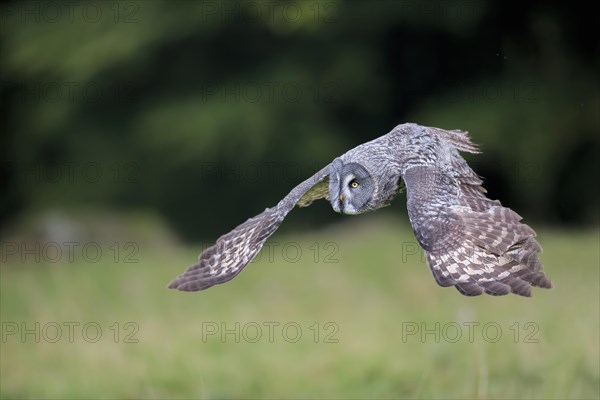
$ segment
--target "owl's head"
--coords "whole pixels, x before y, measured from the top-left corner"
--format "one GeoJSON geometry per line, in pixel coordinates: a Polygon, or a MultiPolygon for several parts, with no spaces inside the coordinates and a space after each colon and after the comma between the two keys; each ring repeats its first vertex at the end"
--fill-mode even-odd
{"type": "Polygon", "coordinates": [[[352,162],[344,164],[340,159],[336,159],[332,164],[329,179],[329,187],[330,201],[334,211],[346,214],[359,214],[369,210],[369,203],[373,197],[375,189],[375,184],[370,174],[362,165],[352,162]]]}

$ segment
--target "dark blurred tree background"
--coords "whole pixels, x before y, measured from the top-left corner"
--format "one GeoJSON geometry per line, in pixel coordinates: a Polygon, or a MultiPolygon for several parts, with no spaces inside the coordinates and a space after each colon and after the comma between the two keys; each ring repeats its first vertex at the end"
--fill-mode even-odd
{"type": "MultiPolygon", "coordinates": [[[[87,208],[159,211],[184,238],[209,238],[278,202],[294,185],[348,149],[383,134],[402,122],[468,130],[485,153],[468,159],[485,179],[489,193],[531,220],[552,224],[589,225],[598,224],[599,88],[599,37],[595,29],[598,15],[580,4],[525,2],[515,7],[503,2],[451,1],[308,1],[276,2],[127,1],[123,2],[18,2],[1,4],[1,78],[2,120],[0,224],[8,223],[27,213],[49,209],[87,208]]],[[[314,226],[317,220],[338,218],[323,204],[293,220],[296,225],[314,226]]]]}

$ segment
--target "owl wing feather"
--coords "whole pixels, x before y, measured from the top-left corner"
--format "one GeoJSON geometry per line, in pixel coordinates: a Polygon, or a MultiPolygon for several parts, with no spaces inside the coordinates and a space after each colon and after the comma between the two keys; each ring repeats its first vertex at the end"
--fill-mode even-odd
{"type": "Polygon", "coordinates": [[[427,262],[437,283],[441,286],[455,286],[460,293],[469,296],[479,295],[485,292],[491,295],[504,295],[511,292],[523,296],[531,296],[531,286],[551,288],[553,283],[541,271],[542,265],[536,255],[542,250],[535,238],[536,234],[529,226],[520,222],[522,218],[509,208],[503,207],[499,201],[492,201],[485,196],[485,189],[481,186],[481,181],[457,152],[453,171],[463,171],[462,176],[450,176],[435,166],[424,166],[414,167],[406,171],[404,178],[408,195],[407,205],[412,226],[418,241],[425,251],[427,262]]]}
{"type": "Polygon", "coordinates": [[[167,287],[184,291],[197,291],[206,289],[214,285],[226,282],[234,278],[260,251],[268,237],[272,235],[295,205],[306,206],[318,198],[327,196],[321,189],[329,174],[329,164],[314,175],[297,186],[282,200],[274,207],[265,209],[262,213],[246,221],[229,232],[218,238],[215,244],[201,253],[196,264],[189,267],[185,272],[174,279],[167,287]],[[307,200],[301,201],[304,197],[307,200]]]}

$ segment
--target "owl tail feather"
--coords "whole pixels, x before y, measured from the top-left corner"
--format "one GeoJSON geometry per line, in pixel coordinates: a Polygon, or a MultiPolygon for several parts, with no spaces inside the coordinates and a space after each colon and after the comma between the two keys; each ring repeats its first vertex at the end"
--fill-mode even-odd
{"type": "Polygon", "coordinates": [[[467,296],[475,296],[484,293],[497,296],[512,293],[527,297],[531,297],[531,287],[552,288],[553,284],[540,269],[544,268],[536,255],[543,250],[535,239],[535,232],[527,225],[520,223],[521,217],[510,209],[500,206],[496,206],[484,212],[469,212],[460,214],[463,224],[462,241],[442,248],[434,253],[427,254],[427,260],[438,284],[442,286],[455,286],[458,291],[467,296]]]}

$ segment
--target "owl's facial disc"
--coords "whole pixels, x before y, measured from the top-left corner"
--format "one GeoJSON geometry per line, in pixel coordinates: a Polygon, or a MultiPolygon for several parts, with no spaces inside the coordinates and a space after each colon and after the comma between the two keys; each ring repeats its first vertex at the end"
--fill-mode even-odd
{"type": "Polygon", "coordinates": [[[372,197],[374,189],[374,184],[370,175],[366,169],[357,163],[353,163],[343,164],[338,158],[332,165],[332,170],[330,176],[330,200],[334,211],[346,214],[358,214],[367,211],[369,202],[372,197]]]}

